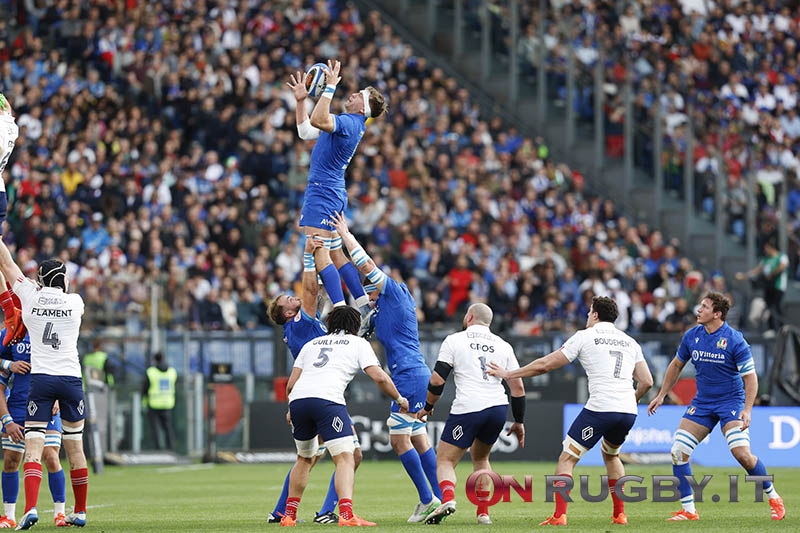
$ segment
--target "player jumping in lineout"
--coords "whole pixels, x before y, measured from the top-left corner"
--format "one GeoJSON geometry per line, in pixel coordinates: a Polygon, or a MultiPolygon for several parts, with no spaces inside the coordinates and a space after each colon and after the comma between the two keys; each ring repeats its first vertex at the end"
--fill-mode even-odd
{"type": "Polygon", "coordinates": [[[386,104],[383,95],[373,87],[368,87],[349,96],[344,104],[345,114],[330,114],[330,106],[336,87],[340,81],[340,62],[328,60],[327,85],[309,117],[306,112],[305,101],[308,96],[304,75],[299,71],[286,83],[293,91],[296,102],[297,129],[302,140],[317,140],[312,151],[307,186],[305,191],[299,224],[307,235],[319,234],[325,245],[315,251],[315,257],[320,270],[319,274],[334,307],[345,305],[344,296],[341,286],[342,279],[359,307],[363,322],[369,313],[368,299],[361,284],[358,272],[342,252],[342,240],[332,229],[329,223],[336,213],[346,210],[347,204],[347,194],[344,174],[366,129],[366,120],[372,117],[377,118],[385,112],[386,104]]]}
{"type": "MultiPolygon", "coordinates": [[[[740,332],[732,328],[725,320],[731,304],[722,293],[709,292],[702,299],[696,315],[698,325],[685,333],[675,357],[668,366],[660,392],[649,404],[648,414],[653,415],[677,382],[684,366],[690,359],[696,368],[697,393],[683,417],[675,434],[672,450],[673,475],[678,478],[682,509],[672,514],[668,521],[699,520],[691,486],[685,477],[692,475],[689,458],[696,447],[719,423],[732,454],[751,476],[768,476],[764,463],[751,453],[749,430],[753,404],[757,394],[758,382],[750,347],[740,332]]],[[[773,520],[782,520],[785,515],[785,508],[782,500],[771,482],[765,482],[762,487],[768,498],[773,520]]]]}

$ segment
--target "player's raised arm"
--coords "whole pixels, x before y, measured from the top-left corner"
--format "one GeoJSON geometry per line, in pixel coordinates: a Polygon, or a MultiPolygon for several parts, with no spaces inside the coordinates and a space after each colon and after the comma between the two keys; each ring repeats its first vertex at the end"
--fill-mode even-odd
{"type": "Polygon", "coordinates": [[[12,286],[17,279],[24,277],[22,272],[18,265],[13,260],[10,252],[4,242],[0,239],[0,270],[7,280],[11,280],[12,286]]]}
{"type": "Polygon", "coordinates": [[[372,285],[372,289],[382,292],[386,277],[385,273],[379,269],[370,256],[366,253],[350,231],[343,213],[337,213],[330,222],[341,238],[344,245],[350,254],[352,261],[361,273],[365,275],[372,285]]]}
{"type": "Polygon", "coordinates": [[[313,318],[316,316],[318,301],[318,287],[317,272],[315,266],[314,252],[319,248],[323,246],[323,242],[319,239],[317,234],[306,238],[303,260],[304,266],[302,280],[302,311],[313,318]]]}
{"type": "Polygon", "coordinates": [[[313,140],[319,137],[320,130],[312,126],[306,110],[305,100],[309,96],[305,84],[305,79],[306,75],[299,71],[297,73],[290,75],[290,81],[286,84],[292,89],[296,102],[296,121],[299,137],[304,140],[313,140]]]}
{"type": "Polygon", "coordinates": [[[503,368],[493,362],[489,362],[487,373],[505,379],[510,384],[509,379],[536,376],[549,372],[562,367],[570,362],[564,353],[559,349],[516,370],[510,371],[503,368]]]}
{"type": "Polygon", "coordinates": [[[653,415],[669,393],[678,381],[683,368],[686,364],[686,361],[681,360],[677,355],[671,362],[667,368],[660,392],[658,394],[650,403],[648,407],[648,415],[653,415]]]}
{"type": "Polygon", "coordinates": [[[334,117],[330,112],[330,106],[335,89],[341,79],[339,75],[341,65],[339,61],[328,60],[328,66],[330,73],[326,88],[323,92],[313,110],[310,118],[311,126],[330,133],[334,132],[336,126],[334,117]]]}

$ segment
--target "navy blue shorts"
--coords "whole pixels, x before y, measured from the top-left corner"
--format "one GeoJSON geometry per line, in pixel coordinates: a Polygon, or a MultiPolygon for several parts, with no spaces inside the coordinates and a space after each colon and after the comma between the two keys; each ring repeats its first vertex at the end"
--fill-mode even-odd
{"type": "Polygon", "coordinates": [[[737,399],[729,401],[722,401],[712,404],[698,403],[694,400],[682,417],[702,425],[712,430],[719,421],[722,428],[729,422],[739,420],[739,416],[744,408],[744,402],[737,399]]]}
{"type": "Polygon", "coordinates": [[[318,398],[305,398],[291,401],[289,407],[293,430],[293,436],[296,440],[305,441],[312,439],[318,435],[326,442],[339,438],[353,435],[352,424],[345,405],[318,398]]]}
{"type": "MultiPolygon", "coordinates": [[[[16,422],[21,425],[24,425],[24,421],[27,416],[26,409],[26,405],[15,405],[8,405],[9,413],[16,422]]],[[[53,415],[46,429],[62,432],[62,426],[60,412],[59,414],[53,415]]],[[[3,427],[1,433],[5,434],[5,430],[3,427]]]]}
{"type": "Polygon", "coordinates": [[[81,378],[69,376],[56,376],[45,374],[31,374],[30,386],[26,417],[26,421],[49,422],[52,417],[52,410],[55,400],[59,401],[61,418],[67,422],[78,422],[85,419],[85,407],[83,390],[81,378]]]}
{"type": "Polygon", "coordinates": [[[611,444],[617,447],[622,445],[626,437],[636,420],[636,414],[613,412],[596,412],[584,408],[576,418],[569,429],[568,434],[571,438],[589,450],[603,437],[611,444]]]}
{"type": "MultiPolygon", "coordinates": [[[[393,373],[392,379],[399,393],[409,401],[409,412],[414,413],[420,411],[425,405],[427,398],[427,390],[431,375],[431,371],[426,367],[420,367],[420,368],[393,373]]],[[[393,399],[391,405],[391,412],[399,412],[399,407],[393,399]]]]}
{"type": "Polygon", "coordinates": [[[488,408],[481,411],[454,415],[450,414],[443,429],[441,440],[463,449],[470,447],[475,439],[490,446],[496,441],[506,422],[508,405],[501,405],[488,408]]]}
{"type": "Polygon", "coordinates": [[[332,219],[334,214],[343,212],[347,207],[348,200],[346,189],[341,189],[329,187],[315,183],[309,181],[305,191],[299,224],[301,227],[306,226],[332,231],[334,230],[328,221],[332,219]]]}

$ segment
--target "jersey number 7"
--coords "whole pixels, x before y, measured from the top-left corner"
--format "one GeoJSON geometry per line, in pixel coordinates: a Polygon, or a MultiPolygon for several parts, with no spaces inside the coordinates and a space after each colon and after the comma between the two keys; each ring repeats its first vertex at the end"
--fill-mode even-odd
{"type": "Polygon", "coordinates": [[[56,332],[52,331],[53,327],[53,322],[47,322],[44,331],[42,339],[42,343],[46,345],[50,345],[54,350],[58,350],[61,342],[56,332]]]}

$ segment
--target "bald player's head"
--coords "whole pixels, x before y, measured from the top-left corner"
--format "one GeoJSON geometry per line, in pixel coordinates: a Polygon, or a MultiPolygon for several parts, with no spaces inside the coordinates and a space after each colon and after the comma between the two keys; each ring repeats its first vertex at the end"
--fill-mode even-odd
{"type": "Polygon", "coordinates": [[[463,321],[464,328],[474,325],[482,325],[488,327],[490,326],[493,318],[493,313],[490,307],[483,303],[475,303],[469,307],[463,321]]]}

